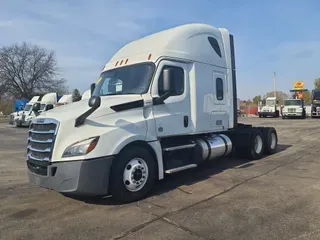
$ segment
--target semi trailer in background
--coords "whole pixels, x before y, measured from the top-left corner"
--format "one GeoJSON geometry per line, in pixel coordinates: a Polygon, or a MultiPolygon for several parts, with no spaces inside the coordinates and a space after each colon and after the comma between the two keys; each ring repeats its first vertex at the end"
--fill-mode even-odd
{"type": "Polygon", "coordinates": [[[131,202],[145,197],[153,187],[156,181],[176,172],[196,167],[207,161],[212,161],[217,158],[233,154],[250,159],[261,159],[264,154],[272,154],[277,151],[277,131],[271,127],[255,127],[238,123],[237,112],[238,107],[234,45],[234,38],[226,29],[213,27],[203,24],[187,24],[153,34],[130,43],[118,51],[104,67],[96,84],[92,85],[92,94],[89,101],[81,101],[45,112],[33,119],[29,134],[27,152],[28,177],[31,182],[46,188],[53,189],[66,195],[99,196],[111,195],[117,200],[123,202],[131,202]]]}

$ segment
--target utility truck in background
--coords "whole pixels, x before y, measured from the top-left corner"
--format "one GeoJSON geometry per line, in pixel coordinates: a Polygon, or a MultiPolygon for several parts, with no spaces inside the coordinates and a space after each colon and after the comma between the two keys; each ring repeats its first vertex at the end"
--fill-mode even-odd
{"type": "Polygon", "coordinates": [[[263,117],[269,117],[267,116],[274,117],[279,117],[280,115],[279,106],[278,108],[277,102],[277,98],[275,97],[267,97],[265,106],[258,108],[258,114],[260,118],[263,117]]]}
{"type": "Polygon", "coordinates": [[[131,202],[145,197],[152,188],[157,180],[163,179],[165,175],[196,167],[206,161],[212,161],[217,158],[233,154],[254,160],[262,158],[264,154],[272,154],[276,152],[278,139],[276,130],[271,127],[255,127],[238,123],[237,118],[237,99],[235,62],[233,37],[226,29],[216,28],[203,24],[187,24],[160,32],[132,42],[120,49],[105,66],[95,84],[91,85],[93,90],[89,101],[81,101],[45,112],[33,120],[29,133],[27,152],[27,161],[29,181],[43,187],[51,189],[67,195],[94,196],[112,195],[116,200],[123,202],[131,202]]]}
{"type": "Polygon", "coordinates": [[[312,90],[311,107],[311,116],[312,118],[316,117],[320,117],[320,89],[316,89],[312,90]]]}
{"type": "Polygon", "coordinates": [[[297,117],[300,118],[305,119],[306,117],[306,112],[303,99],[298,99],[298,98],[296,99],[286,99],[284,102],[284,104],[282,110],[282,119],[295,117],[296,119],[297,117]]]}
{"type": "Polygon", "coordinates": [[[48,93],[44,95],[43,95],[41,99],[39,98],[41,97],[37,96],[33,97],[31,101],[25,106],[27,107],[28,105],[28,108],[23,111],[21,115],[20,113],[15,120],[15,123],[17,127],[25,126],[26,127],[30,126],[31,123],[33,119],[34,118],[44,111],[47,111],[54,108],[54,107],[57,102],[57,93],[48,93]]]}

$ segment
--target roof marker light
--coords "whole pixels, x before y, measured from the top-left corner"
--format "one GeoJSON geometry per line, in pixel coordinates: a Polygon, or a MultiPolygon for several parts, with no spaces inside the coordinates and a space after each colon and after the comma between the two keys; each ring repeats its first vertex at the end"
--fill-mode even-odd
{"type": "Polygon", "coordinates": [[[149,53],[148,60],[150,60],[152,55],[150,54],[149,53]]]}
{"type": "Polygon", "coordinates": [[[123,61],[124,60],[121,60],[120,65],[122,65],[123,61]]]}
{"type": "Polygon", "coordinates": [[[115,65],[116,67],[118,64],[118,60],[115,65]]]}
{"type": "Polygon", "coordinates": [[[126,59],[125,64],[127,64],[128,60],[129,59],[126,59]]]}

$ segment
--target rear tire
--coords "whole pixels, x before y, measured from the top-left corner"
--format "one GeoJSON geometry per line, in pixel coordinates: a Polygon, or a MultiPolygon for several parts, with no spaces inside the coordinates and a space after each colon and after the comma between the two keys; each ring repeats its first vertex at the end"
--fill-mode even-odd
{"type": "Polygon", "coordinates": [[[262,158],[263,157],[264,149],[264,144],[262,132],[257,129],[252,129],[250,136],[250,143],[248,151],[248,158],[252,160],[257,160],[262,158]]]}
{"type": "Polygon", "coordinates": [[[156,178],[156,161],[146,148],[139,146],[130,147],[119,153],[119,154],[114,161],[112,166],[110,178],[110,192],[113,198],[118,201],[122,203],[127,203],[139,200],[143,198],[147,195],[154,185],[156,178]]]}
{"type": "Polygon", "coordinates": [[[238,156],[247,158],[251,160],[255,160],[260,159],[263,157],[264,149],[264,141],[262,132],[257,128],[247,128],[249,129],[244,129],[237,133],[236,142],[235,141],[236,146],[235,147],[236,153],[238,156]]]}
{"type": "Polygon", "coordinates": [[[276,128],[270,127],[265,127],[267,128],[262,128],[262,132],[264,141],[264,153],[267,154],[273,154],[275,153],[277,149],[278,141],[277,133],[275,129],[276,128]]]}

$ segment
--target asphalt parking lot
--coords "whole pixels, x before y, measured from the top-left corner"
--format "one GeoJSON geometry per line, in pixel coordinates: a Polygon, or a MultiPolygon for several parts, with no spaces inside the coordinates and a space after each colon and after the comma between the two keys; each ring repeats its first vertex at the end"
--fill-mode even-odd
{"type": "Polygon", "coordinates": [[[132,204],[118,205],[109,198],[92,201],[82,201],[65,197],[55,192],[28,184],[25,160],[27,129],[18,129],[5,123],[0,123],[0,239],[140,239],[241,239],[245,240],[256,239],[320,239],[320,119],[292,120],[251,118],[253,119],[241,119],[241,122],[276,127],[279,137],[279,153],[251,162],[241,159],[225,158],[205,164],[198,168],[168,176],[165,180],[159,182],[156,188],[148,198],[132,204]]]}

